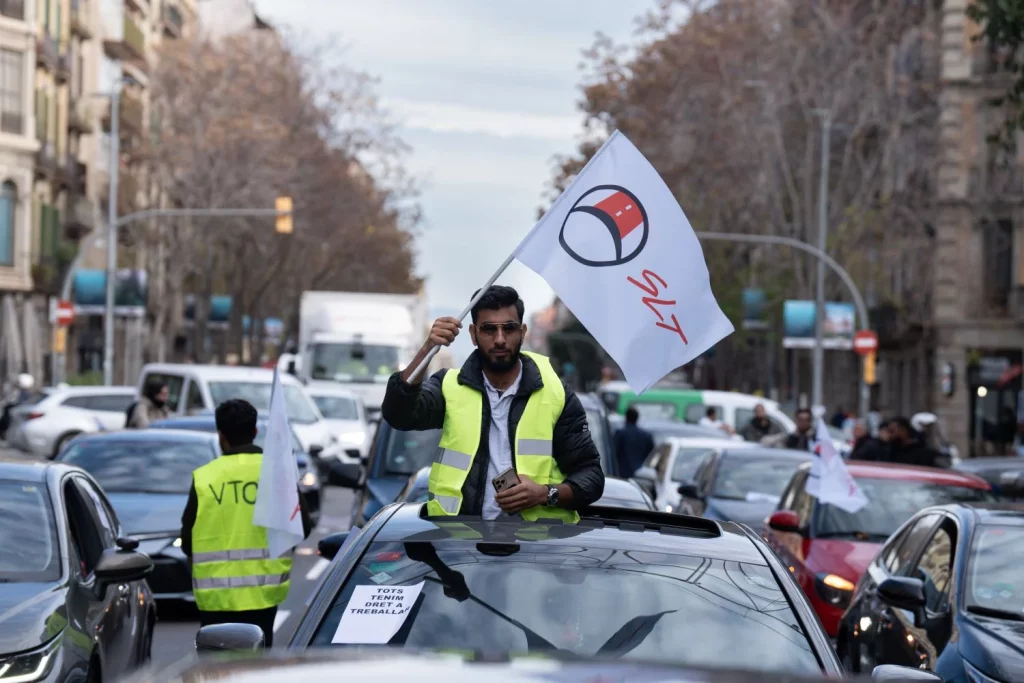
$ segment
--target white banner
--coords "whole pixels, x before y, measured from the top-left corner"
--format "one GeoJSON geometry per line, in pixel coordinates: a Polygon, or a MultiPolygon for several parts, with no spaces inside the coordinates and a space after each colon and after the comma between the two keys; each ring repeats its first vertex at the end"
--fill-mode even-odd
{"type": "Polygon", "coordinates": [[[820,502],[833,505],[851,514],[856,512],[868,504],[868,500],[846,467],[844,460],[835,451],[832,440],[824,421],[818,418],[815,440],[811,442],[811,450],[815,454],[806,485],[807,493],[818,498],[820,502]]]}

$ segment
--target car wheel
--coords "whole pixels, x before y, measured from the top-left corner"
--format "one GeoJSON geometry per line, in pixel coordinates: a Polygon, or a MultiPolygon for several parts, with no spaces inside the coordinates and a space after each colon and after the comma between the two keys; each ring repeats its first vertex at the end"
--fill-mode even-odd
{"type": "Polygon", "coordinates": [[[50,457],[51,460],[55,459],[60,453],[70,440],[79,435],[81,432],[72,432],[61,436],[56,443],[54,450],[50,457]]]}

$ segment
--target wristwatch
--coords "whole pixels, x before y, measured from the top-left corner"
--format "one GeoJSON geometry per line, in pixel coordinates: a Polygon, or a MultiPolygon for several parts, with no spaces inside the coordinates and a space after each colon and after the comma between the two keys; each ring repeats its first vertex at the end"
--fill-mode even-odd
{"type": "Polygon", "coordinates": [[[547,501],[547,507],[554,507],[558,505],[559,494],[557,486],[551,485],[548,486],[547,501]]]}

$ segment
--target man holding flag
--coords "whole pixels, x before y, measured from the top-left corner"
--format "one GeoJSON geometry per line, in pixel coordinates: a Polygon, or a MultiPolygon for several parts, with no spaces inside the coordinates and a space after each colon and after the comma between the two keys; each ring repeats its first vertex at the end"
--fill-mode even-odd
{"type": "Polygon", "coordinates": [[[257,435],[257,411],[248,401],[231,399],[217,407],[215,415],[222,456],[196,470],[182,522],[181,547],[192,567],[193,591],[202,626],[224,623],[249,623],[263,628],[266,648],[272,647],[275,616],[279,605],[288,596],[292,549],[311,533],[312,524],[298,491],[296,464],[289,440],[287,416],[279,378],[275,372],[265,453],[252,443],[257,435]]]}

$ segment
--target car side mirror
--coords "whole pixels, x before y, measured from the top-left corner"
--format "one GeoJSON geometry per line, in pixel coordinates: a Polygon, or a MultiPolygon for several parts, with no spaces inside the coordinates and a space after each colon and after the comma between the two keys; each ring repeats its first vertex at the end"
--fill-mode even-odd
{"type": "Polygon", "coordinates": [[[297,373],[296,363],[293,359],[287,363],[287,372],[292,375],[296,375],[297,373]]]}
{"type": "Polygon", "coordinates": [[[154,565],[151,559],[148,555],[131,550],[124,550],[106,549],[102,554],[94,570],[96,591],[99,596],[105,595],[106,588],[110,585],[118,583],[125,583],[140,580],[152,572],[154,565]]]}
{"type": "Polygon", "coordinates": [[[323,446],[319,444],[314,444],[310,446],[308,453],[309,452],[310,457],[319,458],[321,454],[324,450],[323,446]]]}
{"type": "Polygon", "coordinates": [[[328,471],[328,481],[331,485],[345,488],[356,489],[361,488],[362,469],[360,465],[350,464],[334,461],[331,465],[328,471]]]}
{"type": "Polygon", "coordinates": [[[360,449],[350,448],[345,450],[346,455],[352,458],[357,460],[361,460],[361,455],[360,449]]]}
{"type": "Polygon", "coordinates": [[[898,608],[914,611],[923,608],[926,603],[923,581],[914,577],[892,576],[883,580],[879,585],[877,591],[880,598],[888,604],[898,608]]]}
{"type": "Polygon", "coordinates": [[[321,539],[318,543],[318,554],[326,559],[331,560],[335,557],[345,542],[350,532],[346,531],[332,534],[321,539]]]}
{"type": "Polygon", "coordinates": [[[140,544],[140,540],[130,537],[118,537],[115,542],[118,547],[122,550],[129,551],[135,551],[140,544]]]}
{"type": "Polygon", "coordinates": [[[941,683],[942,677],[931,671],[889,664],[876,666],[873,670],[870,678],[874,681],[889,683],[941,683]]]}
{"type": "Polygon", "coordinates": [[[265,634],[261,628],[251,624],[231,623],[206,626],[200,628],[196,635],[195,644],[197,652],[252,651],[257,651],[263,649],[265,645],[265,634]]]}
{"type": "Polygon", "coordinates": [[[687,498],[700,499],[701,495],[697,484],[690,482],[685,482],[680,484],[677,490],[680,495],[687,498]]]}
{"type": "Polygon", "coordinates": [[[787,533],[802,533],[799,517],[796,512],[789,510],[777,510],[768,517],[768,527],[776,531],[787,533]]]}

